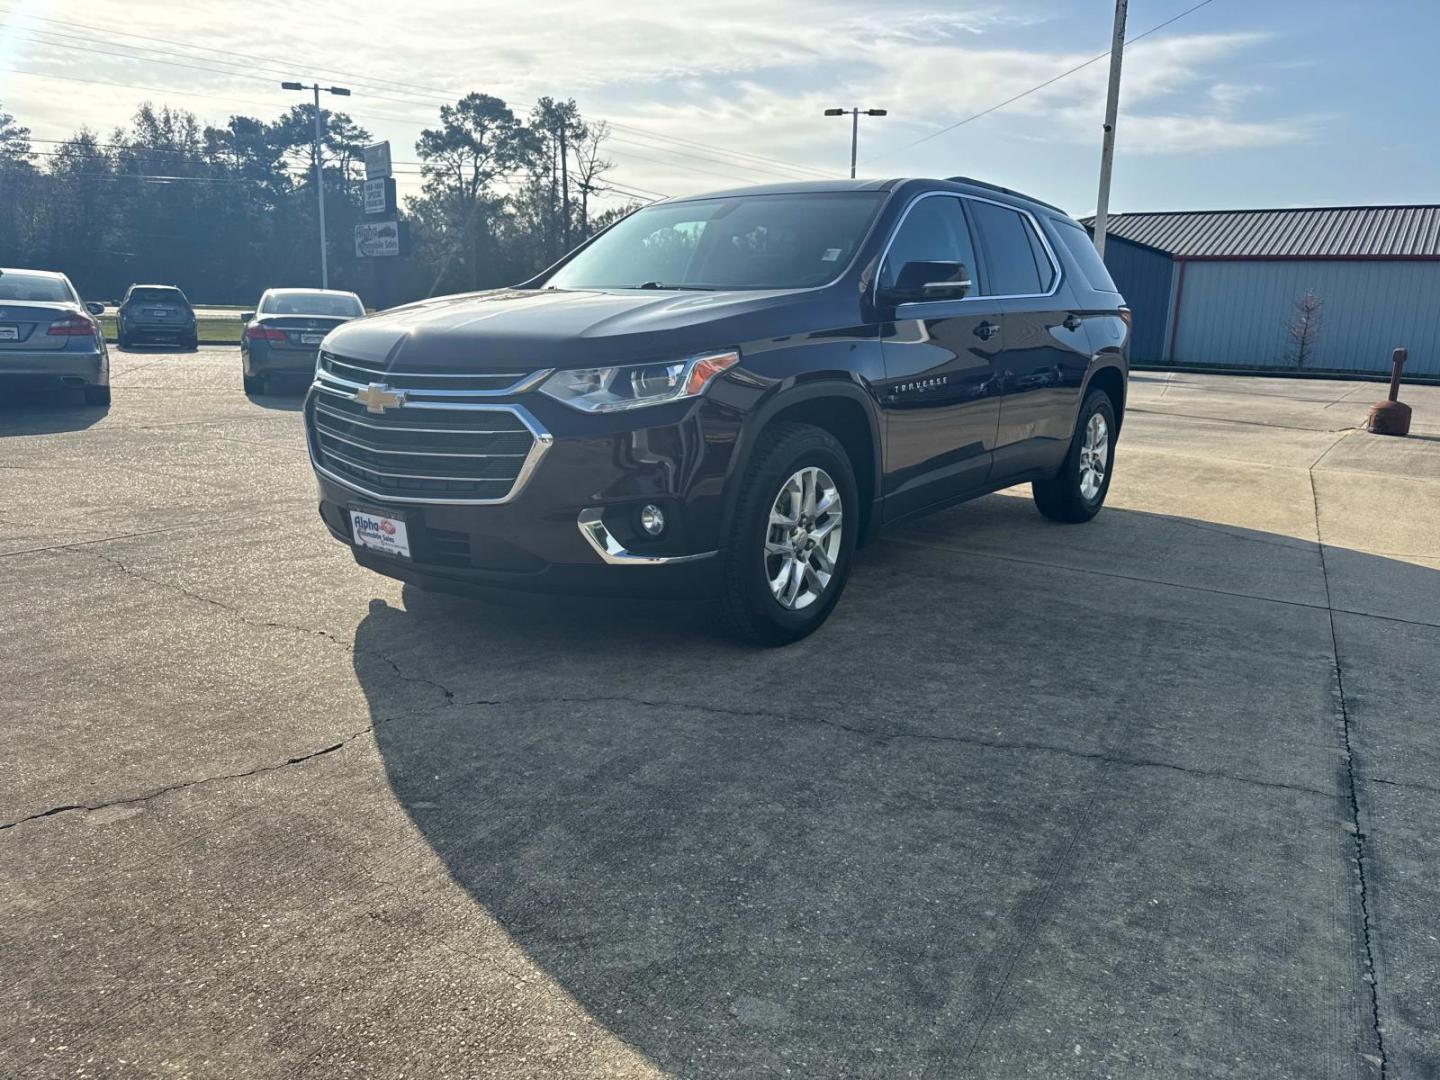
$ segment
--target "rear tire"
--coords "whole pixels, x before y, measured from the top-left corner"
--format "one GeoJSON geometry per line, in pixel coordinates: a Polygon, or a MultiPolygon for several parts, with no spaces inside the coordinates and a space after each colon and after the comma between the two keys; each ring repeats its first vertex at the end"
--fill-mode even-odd
{"type": "Polygon", "coordinates": [[[102,386],[91,385],[83,387],[83,396],[85,404],[89,406],[111,406],[111,389],[108,385],[102,386]]]}
{"type": "Polygon", "coordinates": [[[843,446],[824,429],[798,423],[779,423],[764,431],[747,464],[723,552],[721,607],[726,629],[743,640],[769,646],[791,643],[815,631],[830,615],[846,584],[858,533],[860,508],[853,467],[843,446]]]}
{"type": "Polygon", "coordinates": [[[1113,473],[1117,427],[1113,405],[1108,395],[1096,388],[1086,396],[1078,417],[1070,448],[1056,477],[1032,483],[1033,498],[1040,513],[1051,520],[1066,523],[1083,523],[1094,517],[1103,505],[1113,473]]]}
{"type": "Polygon", "coordinates": [[[192,351],[190,352],[198,351],[199,346],[198,335],[187,340],[186,347],[187,351],[192,351]]]}
{"type": "Polygon", "coordinates": [[[264,375],[254,375],[242,374],[242,378],[244,391],[247,395],[262,395],[266,393],[266,380],[264,375]]]}

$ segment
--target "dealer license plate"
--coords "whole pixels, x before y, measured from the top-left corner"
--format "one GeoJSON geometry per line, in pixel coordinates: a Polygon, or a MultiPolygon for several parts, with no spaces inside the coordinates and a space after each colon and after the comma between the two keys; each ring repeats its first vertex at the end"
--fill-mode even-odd
{"type": "Polygon", "coordinates": [[[300,339],[302,344],[320,344],[324,339],[325,334],[301,334],[300,339]]]}
{"type": "Polygon", "coordinates": [[[12,341],[19,340],[19,334],[18,327],[12,326],[0,326],[0,340],[7,340],[12,341]]]}
{"type": "Polygon", "coordinates": [[[357,509],[350,508],[352,534],[357,545],[380,551],[401,558],[411,558],[406,522],[401,520],[357,509]]]}

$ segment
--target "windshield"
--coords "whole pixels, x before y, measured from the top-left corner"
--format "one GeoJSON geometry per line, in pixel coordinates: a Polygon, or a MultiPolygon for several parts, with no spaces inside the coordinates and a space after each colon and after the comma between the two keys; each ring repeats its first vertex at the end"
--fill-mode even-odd
{"type": "Polygon", "coordinates": [[[363,306],[357,297],[351,294],[314,291],[316,292],[288,292],[267,294],[262,300],[259,310],[260,314],[303,315],[338,317],[356,317],[364,314],[363,306]]]}
{"type": "Polygon", "coordinates": [[[149,303],[189,304],[185,296],[179,289],[159,287],[136,287],[131,290],[130,297],[131,302],[149,303]]]}
{"type": "Polygon", "coordinates": [[[76,298],[65,279],[44,275],[28,274],[12,271],[7,271],[0,275],[0,300],[47,302],[74,302],[76,298]]]}
{"type": "Polygon", "coordinates": [[[723,197],[660,205],[638,211],[610,229],[547,280],[547,287],[631,289],[636,288],[760,289],[810,288],[830,282],[849,264],[884,196],[876,191],[723,197]]]}

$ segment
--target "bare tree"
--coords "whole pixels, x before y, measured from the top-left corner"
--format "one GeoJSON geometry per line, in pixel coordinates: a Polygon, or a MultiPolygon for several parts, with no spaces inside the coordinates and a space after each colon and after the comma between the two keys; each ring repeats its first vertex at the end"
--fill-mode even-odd
{"type": "Polygon", "coordinates": [[[583,137],[576,145],[574,150],[577,162],[576,177],[580,194],[580,222],[582,238],[590,236],[590,223],[588,209],[589,197],[593,194],[603,194],[608,190],[600,181],[603,175],[615,167],[615,162],[604,158],[602,148],[604,143],[610,136],[610,125],[602,120],[587,123],[583,137]]]}
{"type": "Polygon", "coordinates": [[[1290,357],[1297,367],[1305,367],[1309,361],[1313,361],[1319,335],[1323,304],[1322,298],[1312,290],[1308,290],[1294,302],[1294,313],[1286,325],[1287,335],[1291,344],[1290,357]]]}

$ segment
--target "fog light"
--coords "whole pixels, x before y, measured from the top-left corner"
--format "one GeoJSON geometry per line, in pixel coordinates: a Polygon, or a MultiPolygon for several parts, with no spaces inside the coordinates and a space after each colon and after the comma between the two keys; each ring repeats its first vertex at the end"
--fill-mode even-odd
{"type": "Polygon", "coordinates": [[[665,525],[665,519],[662,510],[657,506],[650,504],[643,507],[640,513],[640,525],[649,536],[657,537],[663,532],[665,525]]]}

